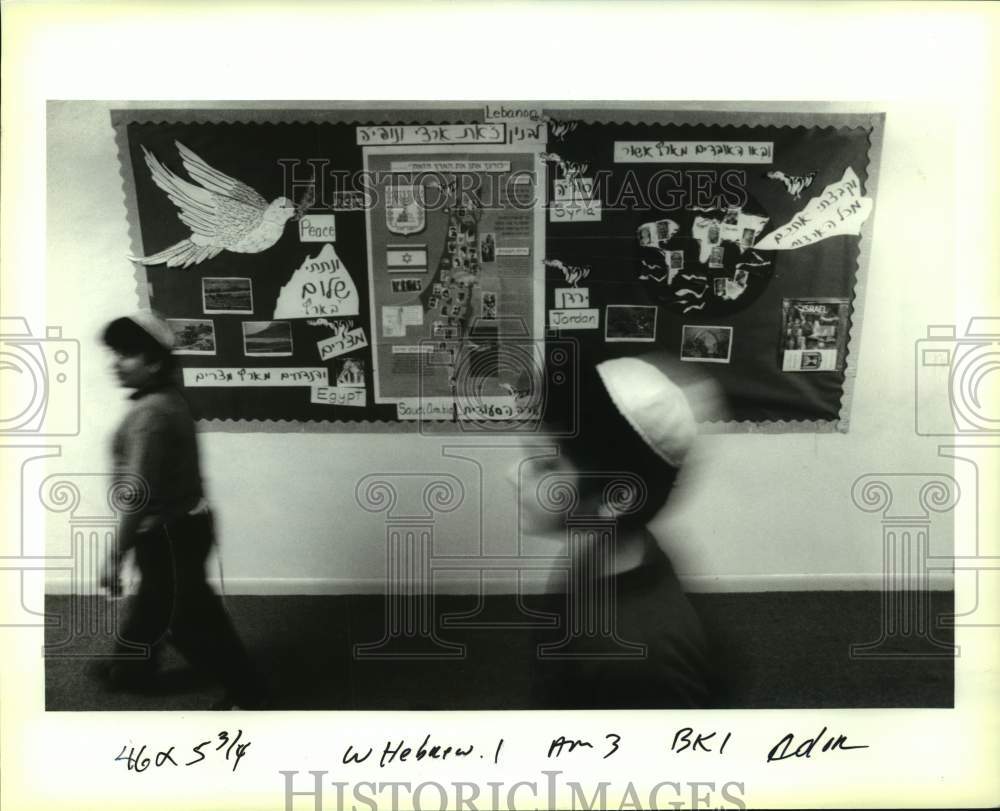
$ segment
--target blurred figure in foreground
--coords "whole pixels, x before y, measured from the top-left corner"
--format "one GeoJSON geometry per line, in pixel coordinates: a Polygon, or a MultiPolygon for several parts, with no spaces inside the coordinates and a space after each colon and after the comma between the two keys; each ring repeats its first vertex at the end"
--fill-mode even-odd
{"type": "Polygon", "coordinates": [[[194,665],[218,679],[227,691],[213,709],[256,709],[264,706],[264,693],[244,648],[221,601],[205,579],[205,564],[215,541],[213,516],[203,492],[195,425],[186,402],[174,383],[173,335],[169,325],[153,313],[146,311],[112,321],[103,332],[103,341],[114,354],[114,371],[122,387],[133,390],[131,407],[114,436],[112,448],[115,474],[120,486],[135,488],[134,511],[123,513],[118,530],[118,547],[106,562],[100,583],[111,595],[121,594],[121,567],[125,555],[132,551],[141,580],[137,592],[131,599],[119,637],[129,642],[150,645],[150,656],[146,659],[127,658],[124,645],[102,674],[114,689],[147,688],[155,682],[159,650],[167,639],[194,665]]]}
{"type": "Polygon", "coordinates": [[[523,528],[534,534],[563,536],[568,544],[569,568],[554,575],[549,591],[567,590],[566,609],[560,640],[539,634],[540,689],[538,705],[557,708],[697,708],[712,705],[714,680],[709,645],[699,619],[681,587],[671,563],[646,525],[666,503],[696,435],[696,418],[718,419],[716,389],[706,381],[681,388],[675,380],[688,371],[669,366],[661,355],[608,359],[585,372],[579,389],[578,430],[572,438],[560,440],[558,456],[529,460],[522,467],[519,483],[523,528]],[[567,491],[576,502],[565,510],[567,491]]]}

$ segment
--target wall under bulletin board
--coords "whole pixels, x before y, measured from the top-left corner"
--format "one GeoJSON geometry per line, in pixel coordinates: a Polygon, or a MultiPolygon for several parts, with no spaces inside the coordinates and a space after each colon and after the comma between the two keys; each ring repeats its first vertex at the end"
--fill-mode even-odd
{"type": "Polygon", "coordinates": [[[856,363],[883,121],[882,114],[772,113],[672,110],[669,104],[453,103],[448,102],[298,110],[113,110],[140,303],[162,312],[174,329],[185,390],[202,426],[211,430],[395,431],[429,425],[444,429],[526,431],[564,416],[580,364],[657,349],[716,378],[730,402],[730,420],[704,426],[715,431],[847,431],[856,363]]]}

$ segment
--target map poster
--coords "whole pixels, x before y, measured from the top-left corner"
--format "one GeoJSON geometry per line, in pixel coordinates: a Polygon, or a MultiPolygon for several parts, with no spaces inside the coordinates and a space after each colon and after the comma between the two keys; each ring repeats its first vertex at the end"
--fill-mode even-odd
{"type": "Polygon", "coordinates": [[[408,406],[417,399],[435,403],[435,413],[440,413],[443,404],[460,404],[458,418],[469,418],[469,397],[486,404],[507,403],[504,414],[524,409],[525,395],[539,388],[545,275],[538,271],[544,252],[544,186],[537,182],[538,153],[512,147],[459,146],[441,147],[377,146],[364,148],[364,165],[373,203],[366,210],[375,402],[408,406]],[[408,283],[398,282],[404,272],[408,283]]]}

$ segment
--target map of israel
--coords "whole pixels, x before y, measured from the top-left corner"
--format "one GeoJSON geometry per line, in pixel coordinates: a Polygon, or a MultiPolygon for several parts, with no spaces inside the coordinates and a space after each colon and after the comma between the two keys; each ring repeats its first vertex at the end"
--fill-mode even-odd
{"type": "Polygon", "coordinates": [[[524,347],[541,335],[541,300],[535,267],[541,256],[541,207],[535,203],[537,156],[533,153],[481,147],[456,147],[445,154],[401,147],[366,148],[366,168],[376,183],[376,205],[368,211],[370,298],[374,336],[373,363],[376,402],[398,402],[419,397],[443,419],[450,419],[452,404],[473,388],[478,402],[503,402],[532,387],[531,370],[523,361],[524,347]]]}

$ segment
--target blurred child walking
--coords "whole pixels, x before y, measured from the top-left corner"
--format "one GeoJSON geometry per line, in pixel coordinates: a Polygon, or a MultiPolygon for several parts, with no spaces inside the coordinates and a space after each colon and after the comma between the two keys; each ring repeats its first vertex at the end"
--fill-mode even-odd
{"type": "Polygon", "coordinates": [[[216,677],[226,691],[213,709],[260,709],[265,705],[264,690],[221,601],[206,580],[205,564],[215,542],[214,518],[204,495],[195,425],[187,403],[174,382],[173,334],[168,324],[152,312],[144,311],[112,321],[104,330],[103,341],[114,354],[113,369],[122,387],[132,390],[130,410],[115,433],[112,448],[115,475],[121,487],[133,487],[133,510],[122,514],[118,530],[118,547],[107,559],[100,583],[112,594],[121,593],[121,565],[129,552],[141,577],[137,592],[131,599],[118,637],[125,643],[149,645],[149,658],[137,660],[125,644],[119,644],[119,656],[103,672],[113,689],[148,687],[155,681],[159,651],[168,639],[193,666],[216,677]]]}

